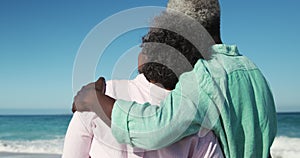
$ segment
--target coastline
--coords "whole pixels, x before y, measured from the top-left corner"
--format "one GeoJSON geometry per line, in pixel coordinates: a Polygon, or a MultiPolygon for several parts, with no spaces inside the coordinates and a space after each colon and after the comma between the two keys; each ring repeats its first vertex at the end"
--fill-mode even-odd
{"type": "Polygon", "coordinates": [[[25,153],[9,152],[0,152],[0,157],[3,158],[61,158],[61,155],[59,154],[51,154],[35,153],[25,153]]]}

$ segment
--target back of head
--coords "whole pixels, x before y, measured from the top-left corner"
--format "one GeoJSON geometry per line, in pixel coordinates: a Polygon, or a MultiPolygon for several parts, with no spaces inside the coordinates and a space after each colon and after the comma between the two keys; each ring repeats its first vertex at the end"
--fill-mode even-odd
{"type": "Polygon", "coordinates": [[[183,13],[197,20],[210,34],[213,38],[217,44],[222,43],[221,41],[220,34],[220,8],[219,1],[217,0],[169,0],[167,7],[167,8],[175,10],[183,13]]]}
{"type": "Polygon", "coordinates": [[[151,28],[149,32],[143,37],[142,42],[143,42],[142,46],[143,48],[141,53],[147,57],[147,61],[151,61],[144,64],[140,70],[140,73],[144,73],[145,77],[150,81],[153,81],[162,84],[164,88],[169,89],[174,89],[177,82],[178,82],[178,78],[181,73],[186,72],[192,70],[193,66],[199,60],[197,59],[203,58],[199,51],[186,39],[180,35],[174,32],[165,29],[159,28],[151,28]],[[158,43],[167,45],[174,48],[175,51],[168,51],[160,46],[163,45],[156,45],[152,43],[158,43]],[[178,51],[182,57],[186,59],[183,62],[178,56],[178,51]],[[183,66],[187,64],[190,66],[183,66]]]}

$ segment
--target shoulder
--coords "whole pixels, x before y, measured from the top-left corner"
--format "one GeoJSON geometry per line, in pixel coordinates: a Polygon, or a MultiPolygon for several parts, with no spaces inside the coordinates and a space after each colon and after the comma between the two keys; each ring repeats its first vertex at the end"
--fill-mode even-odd
{"type": "MultiPolygon", "coordinates": [[[[149,82],[145,79],[144,75],[141,74],[132,80],[111,80],[107,81],[106,86],[106,95],[116,99],[120,99],[129,101],[133,100],[137,101],[138,98],[145,98],[141,96],[148,96],[149,94],[149,82]]],[[[142,101],[146,102],[144,101],[147,101],[143,99],[142,101]]]]}
{"type": "Polygon", "coordinates": [[[76,111],[73,116],[72,120],[76,123],[78,124],[82,124],[86,129],[87,131],[92,132],[93,124],[94,120],[95,120],[99,117],[93,112],[87,112],[89,111],[83,112],[78,112],[76,111]]]}
{"type": "Polygon", "coordinates": [[[125,99],[129,98],[128,91],[128,90],[131,80],[110,80],[106,82],[106,90],[105,94],[115,99],[125,99]]]}

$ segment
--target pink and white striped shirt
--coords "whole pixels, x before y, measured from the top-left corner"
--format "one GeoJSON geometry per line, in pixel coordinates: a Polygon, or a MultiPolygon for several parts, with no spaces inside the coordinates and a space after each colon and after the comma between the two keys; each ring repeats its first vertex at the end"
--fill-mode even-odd
{"type": "MultiPolygon", "coordinates": [[[[75,112],[69,125],[65,139],[63,154],[62,158],[86,158],[90,157],[95,158],[151,158],[155,157],[168,158],[210,158],[208,157],[218,158],[223,157],[223,153],[216,137],[211,130],[202,130],[196,134],[185,138],[169,146],[158,150],[148,151],[138,148],[134,148],[129,145],[123,144],[119,144],[112,135],[111,130],[94,112],[75,112]]],[[[143,74],[139,74],[134,80],[117,80],[107,81],[106,90],[106,94],[116,99],[120,99],[142,103],[148,102],[155,105],[159,105],[160,101],[164,99],[168,95],[169,91],[159,87],[147,81],[143,74]]]]}

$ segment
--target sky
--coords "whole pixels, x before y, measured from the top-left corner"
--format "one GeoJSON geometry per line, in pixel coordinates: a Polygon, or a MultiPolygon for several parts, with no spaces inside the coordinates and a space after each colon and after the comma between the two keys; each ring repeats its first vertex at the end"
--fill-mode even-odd
{"type": "MultiPolygon", "coordinates": [[[[69,113],[73,99],[73,72],[77,54],[80,47],[89,32],[104,20],[119,12],[136,7],[147,6],[166,6],[168,0],[153,0],[149,1],[137,0],[116,1],[106,0],[92,0],[86,1],[72,0],[0,0],[0,114],[23,113],[69,113]]],[[[298,9],[300,1],[290,0],[281,1],[267,0],[261,1],[257,0],[247,1],[233,0],[227,1],[221,0],[221,28],[223,43],[228,44],[237,44],[240,53],[250,58],[261,70],[267,79],[273,92],[278,112],[291,112],[300,111],[300,75],[299,71],[300,65],[300,51],[298,35],[300,35],[300,13],[298,9]]],[[[95,74],[95,79],[99,76],[103,76],[107,79],[121,79],[122,75],[112,75],[115,64],[125,62],[123,53],[140,44],[142,36],[146,33],[147,29],[140,28],[122,34],[112,41],[99,60],[95,74]]],[[[125,53],[130,56],[130,60],[125,61],[136,66],[138,49],[132,49],[130,53],[125,53]]],[[[127,21],[121,21],[113,27],[120,27],[127,21]]],[[[121,64],[120,72],[128,72],[121,64]]],[[[133,72],[132,76],[137,73],[133,72]]]]}

